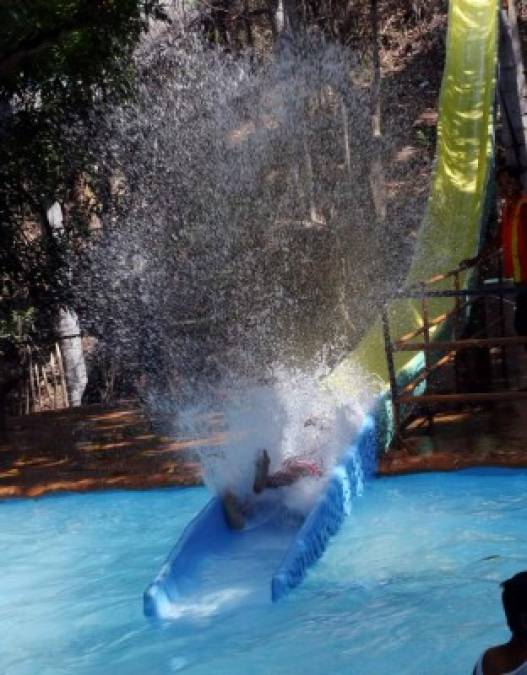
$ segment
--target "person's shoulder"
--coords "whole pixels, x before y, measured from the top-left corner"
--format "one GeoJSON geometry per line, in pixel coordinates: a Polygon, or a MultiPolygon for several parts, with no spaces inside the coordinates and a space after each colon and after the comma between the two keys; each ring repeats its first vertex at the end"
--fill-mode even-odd
{"type": "Polygon", "coordinates": [[[500,675],[503,673],[504,663],[506,663],[506,644],[501,644],[487,649],[483,656],[482,662],[484,675],[500,675]]]}

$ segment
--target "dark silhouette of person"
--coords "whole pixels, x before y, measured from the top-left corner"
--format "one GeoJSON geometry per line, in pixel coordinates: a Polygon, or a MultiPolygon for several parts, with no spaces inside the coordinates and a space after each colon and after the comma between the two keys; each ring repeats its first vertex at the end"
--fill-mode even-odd
{"type": "Polygon", "coordinates": [[[507,623],[511,633],[511,639],[506,643],[489,648],[482,654],[473,671],[473,675],[527,675],[527,571],[523,571],[502,583],[502,601],[507,623]]]}

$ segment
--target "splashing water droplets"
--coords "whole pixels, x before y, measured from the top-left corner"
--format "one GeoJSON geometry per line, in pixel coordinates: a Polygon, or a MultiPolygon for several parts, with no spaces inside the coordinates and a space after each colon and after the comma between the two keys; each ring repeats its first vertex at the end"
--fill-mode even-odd
{"type": "MultiPolygon", "coordinates": [[[[336,462],[350,442],[379,387],[371,379],[357,372],[355,378],[357,394],[353,397],[345,396],[331,389],[323,380],[326,370],[321,368],[313,374],[281,367],[276,368],[272,383],[257,386],[250,382],[240,382],[230,388],[221,407],[222,426],[227,435],[227,441],[222,447],[210,446],[201,448],[199,453],[206,485],[216,494],[224,494],[228,489],[242,499],[251,495],[255,472],[255,465],[259,450],[265,448],[271,457],[270,472],[279,471],[288,460],[299,459],[312,463],[319,467],[327,479],[336,462]]],[[[324,484],[324,480],[305,478],[285,490],[284,499],[296,510],[307,511],[324,484]]],[[[202,436],[210,432],[209,418],[201,409],[193,407],[178,417],[180,423],[184,420],[185,427],[194,435],[202,436]]]]}
{"type": "Polygon", "coordinates": [[[355,399],[345,399],[321,384],[321,376],[357,342],[371,318],[371,298],[378,298],[383,279],[373,270],[379,244],[369,178],[372,150],[369,93],[362,66],[352,52],[313,36],[281,47],[267,62],[256,65],[250,56],[231,56],[205,47],[190,35],[175,37],[166,31],[146,42],[138,55],[140,82],[134,103],[107,114],[96,135],[105,151],[100,163],[112,195],[100,235],[79,262],[79,298],[85,297],[84,321],[105,338],[99,344],[127,371],[131,385],[154,412],[178,417],[177,427],[195,427],[205,410],[221,412],[228,439],[228,448],[210,447],[201,453],[207,484],[218,493],[234,484],[238,493],[250,490],[257,450],[268,448],[273,472],[289,457],[314,457],[329,470],[355,430],[372,391],[365,375],[357,373],[355,399]],[[315,373],[313,363],[324,363],[315,373]]]}

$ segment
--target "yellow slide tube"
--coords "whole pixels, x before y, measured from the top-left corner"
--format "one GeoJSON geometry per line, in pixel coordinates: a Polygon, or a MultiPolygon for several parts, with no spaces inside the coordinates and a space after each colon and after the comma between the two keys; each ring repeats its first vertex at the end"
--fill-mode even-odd
{"type": "MultiPolygon", "coordinates": [[[[407,279],[408,285],[456,268],[461,260],[475,255],[478,247],[485,197],[492,157],[493,127],[493,107],[495,90],[498,24],[497,0],[450,0],[446,56],[440,96],[436,161],[426,213],[419,231],[413,260],[407,279]]],[[[353,390],[352,374],[358,366],[388,382],[388,376],[381,324],[377,319],[352,354],[341,362],[327,379],[327,384],[340,390],[353,390]]],[[[389,308],[392,337],[397,337],[421,326],[420,302],[404,300],[392,302],[389,308]]],[[[439,300],[430,303],[431,316],[451,308],[452,300],[439,300]]],[[[399,372],[417,355],[414,351],[397,354],[396,367],[399,372]]]]}

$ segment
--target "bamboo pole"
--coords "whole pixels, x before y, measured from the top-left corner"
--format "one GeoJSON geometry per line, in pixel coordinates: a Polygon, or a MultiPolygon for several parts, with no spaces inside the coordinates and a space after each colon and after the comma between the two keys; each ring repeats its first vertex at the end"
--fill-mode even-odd
{"type": "MultiPolygon", "coordinates": [[[[31,401],[28,378],[25,375],[23,379],[24,393],[24,410],[26,415],[29,415],[31,408],[31,401]]],[[[28,347],[26,347],[25,352],[24,367],[29,363],[28,347]]]]}
{"type": "Polygon", "coordinates": [[[50,361],[52,378],[53,388],[53,405],[54,409],[58,409],[58,393],[57,388],[58,390],[57,371],[57,367],[53,350],[50,355],[50,361]]]}
{"type": "Polygon", "coordinates": [[[29,414],[30,412],[31,405],[30,398],[30,389],[28,381],[26,377],[24,380],[25,400],[25,414],[29,414]]]}
{"type": "MultiPolygon", "coordinates": [[[[45,364],[42,367],[42,375],[49,403],[49,407],[53,409],[53,395],[51,386],[49,382],[47,372],[48,368],[45,364]]],[[[50,375],[51,377],[51,372],[50,375]]]]}
{"type": "Polygon", "coordinates": [[[36,362],[34,365],[36,391],[38,400],[39,410],[40,412],[42,409],[42,401],[41,382],[40,382],[38,365],[36,362]]]}
{"type": "Polygon", "coordinates": [[[58,366],[60,377],[63,394],[64,407],[67,408],[69,407],[69,399],[67,390],[65,374],[64,369],[60,347],[58,343],[56,343],[55,346],[58,366]]]}
{"type": "Polygon", "coordinates": [[[21,416],[24,414],[25,398],[25,384],[24,379],[21,379],[19,386],[19,392],[18,411],[18,415],[21,416]]]}
{"type": "Polygon", "coordinates": [[[34,410],[36,406],[36,393],[33,378],[33,370],[32,355],[30,347],[28,347],[28,364],[29,378],[29,382],[31,397],[30,406],[30,410],[34,410]]]}

